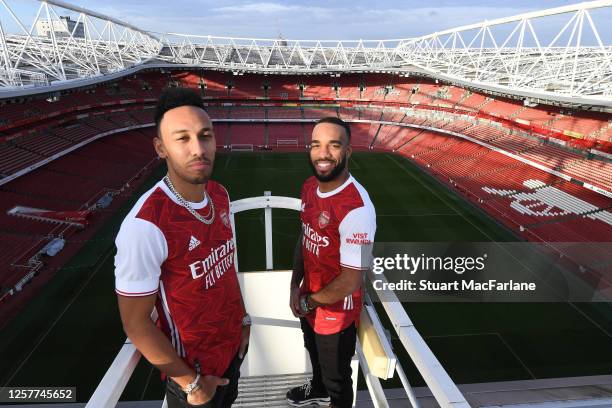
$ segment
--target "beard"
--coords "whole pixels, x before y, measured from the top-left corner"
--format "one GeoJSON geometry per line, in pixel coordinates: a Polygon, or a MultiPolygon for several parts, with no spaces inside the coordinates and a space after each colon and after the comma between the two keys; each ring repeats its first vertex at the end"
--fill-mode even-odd
{"type": "Polygon", "coordinates": [[[167,160],[167,165],[172,167],[174,174],[184,182],[195,185],[204,184],[211,178],[214,161],[212,160],[209,161],[210,165],[206,170],[197,175],[189,174],[187,170],[179,166],[175,166],[171,161],[167,160]]]}
{"type": "Polygon", "coordinates": [[[329,182],[334,180],[339,177],[344,170],[347,166],[347,156],[348,155],[344,154],[341,160],[331,171],[328,175],[322,175],[318,173],[316,167],[309,155],[308,162],[312,171],[314,176],[316,177],[318,181],[323,182],[329,182]]]}

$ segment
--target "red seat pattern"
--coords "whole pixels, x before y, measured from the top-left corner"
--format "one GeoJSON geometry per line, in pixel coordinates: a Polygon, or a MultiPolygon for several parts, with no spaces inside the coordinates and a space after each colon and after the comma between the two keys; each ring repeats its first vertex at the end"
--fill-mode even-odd
{"type": "MultiPolygon", "coordinates": [[[[397,151],[430,171],[441,180],[467,192],[468,197],[473,197],[476,203],[493,216],[530,239],[544,239],[554,241],[607,241],[612,233],[612,225],[588,214],[609,211],[612,204],[608,198],[564,180],[551,174],[479,145],[450,136],[428,132],[424,132],[397,151]],[[512,207],[512,202],[518,202],[531,210],[512,207]],[[558,201],[551,204],[546,201],[546,194],[558,201]],[[564,204],[572,210],[562,210],[564,204]],[[541,189],[540,195],[535,193],[541,189]]],[[[608,215],[608,220],[612,223],[612,215],[608,215]]]]}
{"type": "Polygon", "coordinates": [[[277,147],[278,143],[278,140],[297,140],[299,146],[304,146],[304,140],[302,131],[302,127],[299,123],[295,124],[275,124],[270,123],[272,124],[268,124],[268,145],[272,147],[277,147]]]}
{"type": "MultiPolygon", "coordinates": [[[[151,140],[155,132],[151,129],[146,131],[131,131],[104,138],[83,147],[77,151],[54,161],[24,176],[18,178],[0,187],[0,249],[3,255],[0,259],[0,287],[7,288],[15,284],[24,274],[24,268],[14,266],[15,263],[23,263],[48,241],[48,234],[57,234],[66,228],[70,231],[74,231],[73,227],[59,226],[55,224],[30,220],[8,215],[7,211],[17,205],[60,211],[80,210],[86,204],[92,204],[108,189],[115,190],[119,189],[154,159],[155,155],[151,140]]],[[[77,242],[73,243],[68,242],[68,246],[83,245],[77,242]]]]}
{"type": "MultiPolygon", "coordinates": [[[[524,107],[522,101],[491,96],[422,78],[406,78],[388,74],[344,74],[340,77],[291,75],[282,76],[182,70],[170,73],[152,72],[141,73],[85,90],[77,89],[63,95],[59,102],[47,102],[46,96],[29,97],[3,104],[0,113],[0,130],[8,129],[19,137],[0,140],[0,175],[6,176],[102,132],[136,124],[152,123],[153,117],[152,104],[162,88],[171,85],[198,89],[209,104],[208,111],[213,119],[255,119],[257,123],[215,122],[217,145],[244,144],[276,146],[278,139],[298,139],[300,146],[309,143],[313,123],[264,123],[264,119],[318,119],[324,116],[338,116],[347,120],[365,122],[352,124],[353,145],[366,148],[370,146],[399,152],[465,193],[486,211],[512,228],[523,225],[525,236],[531,239],[562,240],[599,240],[610,235],[610,225],[581,213],[554,217],[517,212],[511,205],[517,195],[537,192],[529,180],[534,180],[602,209],[610,207],[609,199],[526,164],[469,141],[432,131],[370,122],[384,121],[431,127],[463,134],[603,188],[612,189],[612,165],[543,141],[537,132],[528,137],[499,126],[478,121],[477,116],[489,120],[511,119],[521,124],[534,124],[582,139],[595,138],[605,141],[612,139],[609,114],[566,110],[550,106],[524,107]],[[220,106],[228,101],[249,104],[265,103],[269,106],[220,106]],[[431,110],[454,110],[455,117],[449,113],[425,114],[431,110]],[[268,100],[289,101],[288,106],[273,106],[268,100]],[[402,111],[397,106],[398,102],[413,109],[402,111]],[[314,107],[322,103],[334,103],[327,108],[314,107]]],[[[0,206],[14,203],[56,209],[76,209],[103,188],[116,189],[153,158],[151,139],[154,132],[150,129],[128,132],[96,141],[4,186],[0,195],[0,206]]],[[[0,250],[8,254],[1,268],[19,273],[9,264],[55,227],[6,216],[3,206],[0,250]]]]}
{"type": "Polygon", "coordinates": [[[261,124],[241,123],[232,123],[232,124],[229,130],[230,138],[230,144],[251,144],[255,146],[261,146],[265,144],[265,134],[266,130],[265,125],[261,124]]]}

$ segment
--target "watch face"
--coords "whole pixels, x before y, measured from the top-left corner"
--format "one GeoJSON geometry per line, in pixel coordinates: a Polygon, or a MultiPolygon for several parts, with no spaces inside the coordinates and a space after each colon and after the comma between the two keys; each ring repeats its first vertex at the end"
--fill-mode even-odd
{"type": "Polygon", "coordinates": [[[303,313],[308,313],[309,311],[308,302],[307,304],[307,299],[304,295],[301,299],[300,297],[300,308],[301,308],[303,313]]]}

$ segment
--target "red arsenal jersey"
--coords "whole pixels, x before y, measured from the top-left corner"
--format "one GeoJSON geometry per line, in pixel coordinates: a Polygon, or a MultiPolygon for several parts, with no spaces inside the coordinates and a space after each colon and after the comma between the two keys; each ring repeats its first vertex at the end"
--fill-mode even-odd
{"type": "MultiPolygon", "coordinates": [[[[172,343],[177,353],[192,368],[199,362],[202,374],[223,375],[239,348],[244,312],[240,289],[234,264],[234,242],[229,216],[229,198],[224,186],[209,180],[206,189],[215,206],[215,220],[210,226],[198,220],[183,207],[162,180],[141,197],[124,221],[116,239],[117,253],[115,260],[116,292],[124,296],[143,296],[157,293],[156,307],[159,317],[158,325],[172,343]]],[[[206,199],[199,203],[190,203],[195,210],[208,219],[212,205],[206,199]]]]}
{"type": "MultiPolygon", "coordinates": [[[[376,216],[374,207],[367,192],[353,177],[349,176],[348,180],[335,190],[324,193],[319,191],[316,178],[312,177],[306,180],[301,193],[302,207],[301,218],[303,230],[302,251],[304,263],[304,279],[301,289],[301,293],[313,293],[322,289],[340,274],[342,266],[354,269],[365,270],[370,266],[372,246],[376,229],[376,216]]],[[[344,329],[359,318],[362,304],[362,292],[361,287],[344,299],[332,305],[320,306],[306,317],[316,333],[323,334],[334,334],[344,329]]]]}

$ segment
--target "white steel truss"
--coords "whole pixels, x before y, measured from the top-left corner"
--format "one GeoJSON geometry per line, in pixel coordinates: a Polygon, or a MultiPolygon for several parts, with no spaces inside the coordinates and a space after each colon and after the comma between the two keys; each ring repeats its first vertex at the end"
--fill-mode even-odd
{"type": "Polygon", "coordinates": [[[167,33],[160,36],[164,46],[159,58],[168,62],[239,71],[243,70],[278,73],[322,73],[342,71],[399,68],[406,64],[404,60],[396,50],[402,40],[352,41],[261,39],[203,36],[167,33]]]}
{"type": "Polygon", "coordinates": [[[477,86],[494,87],[511,92],[522,91],[526,95],[533,93],[544,96],[573,97],[600,97],[609,101],[612,97],[612,35],[609,30],[612,19],[612,0],[599,0],[519,15],[461,27],[401,42],[396,50],[406,61],[440,78],[451,80],[466,81],[477,86]],[[605,37],[600,36],[600,29],[608,30],[605,37]]]}
{"type": "Polygon", "coordinates": [[[152,35],[129,24],[113,18],[59,1],[53,0],[40,1],[34,18],[29,25],[25,23],[25,18],[10,5],[8,0],[0,0],[0,87],[41,86],[49,85],[52,81],[64,81],[98,76],[113,72],[124,70],[134,65],[143,63],[157,56],[161,48],[161,43],[152,35]],[[64,22],[62,34],[50,29],[45,37],[35,31],[39,23],[61,25],[61,16],[69,15],[73,23],[71,28],[64,22]],[[8,32],[7,26],[13,27],[13,32],[8,32]]]}
{"type": "MultiPolygon", "coordinates": [[[[575,104],[612,106],[612,35],[609,27],[612,20],[612,0],[598,0],[483,22],[409,39],[341,41],[234,38],[171,33],[160,34],[143,31],[126,23],[58,1],[42,0],[35,20],[57,18],[58,13],[53,10],[58,7],[76,12],[85,29],[85,38],[67,37],[40,37],[33,34],[34,23],[29,29],[20,23],[22,34],[6,34],[0,17],[0,96],[3,88],[34,84],[47,84],[53,80],[84,78],[125,69],[149,60],[158,64],[180,65],[230,71],[290,74],[309,74],[355,72],[396,72],[402,74],[424,74],[461,85],[529,98],[553,100],[575,104]],[[103,23],[93,25],[92,19],[103,23]]],[[[0,0],[0,5],[10,11],[6,0],[0,0]]]]}

